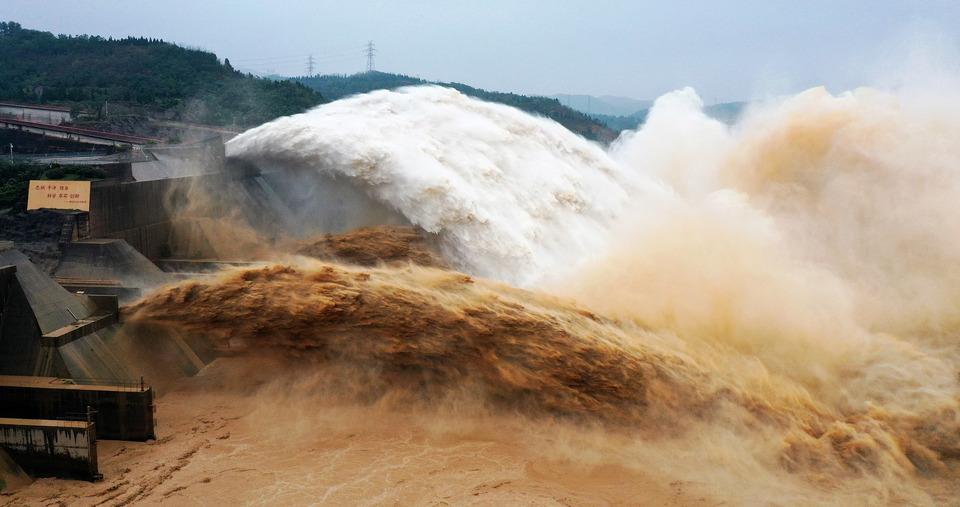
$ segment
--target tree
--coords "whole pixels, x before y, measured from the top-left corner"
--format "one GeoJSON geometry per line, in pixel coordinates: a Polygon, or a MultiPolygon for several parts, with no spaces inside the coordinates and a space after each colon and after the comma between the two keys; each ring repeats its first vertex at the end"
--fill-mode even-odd
{"type": "Polygon", "coordinates": [[[303,85],[288,83],[278,87],[271,86],[274,82],[237,72],[227,59],[221,64],[216,55],[202,50],[185,48],[158,40],[130,37],[118,40],[86,35],[70,36],[23,29],[16,22],[0,23],[0,99],[22,102],[80,101],[91,110],[106,101],[166,110],[187,114],[187,104],[198,99],[205,104],[202,115],[183,118],[189,121],[220,125],[231,124],[237,117],[252,125],[268,121],[279,116],[297,113],[323,102],[323,96],[303,85]]]}

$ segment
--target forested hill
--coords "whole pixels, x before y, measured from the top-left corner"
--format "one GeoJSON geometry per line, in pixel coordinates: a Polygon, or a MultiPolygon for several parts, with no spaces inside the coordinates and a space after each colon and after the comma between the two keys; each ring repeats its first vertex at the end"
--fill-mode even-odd
{"type": "Polygon", "coordinates": [[[328,75],[294,78],[294,80],[322,93],[327,100],[334,100],[351,95],[383,89],[393,89],[404,86],[432,84],[453,88],[465,94],[490,102],[502,103],[532,113],[552,118],[570,130],[586,138],[607,143],[615,139],[616,134],[602,123],[582,113],[564,106],[556,99],[538,96],[525,96],[512,93],[490,92],[458,83],[431,82],[408,76],[372,71],[349,76],[339,75],[328,75]]]}
{"type": "Polygon", "coordinates": [[[172,111],[179,119],[213,125],[256,125],[280,116],[299,113],[324,101],[320,93],[298,83],[265,79],[243,74],[233,69],[227,59],[222,64],[214,54],[201,50],[184,48],[161,40],[140,38],[107,39],[97,36],[67,36],[26,29],[13,22],[0,22],[0,100],[78,106],[96,110],[108,101],[172,111]]]}
{"type": "Polygon", "coordinates": [[[78,36],[58,35],[24,28],[14,22],[0,22],[0,101],[63,105],[100,112],[108,102],[112,112],[115,106],[127,105],[151,109],[168,118],[211,125],[254,126],[281,116],[298,113],[323,102],[359,93],[419,84],[434,84],[453,88],[465,94],[488,101],[501,103],[553,119],[572,131],[590,139],[611,142],[617,135],[602,123],[551,98],[486,91],[458,83],[435,83],[407,76],[373,71],[349,76],[333,75],[274,80],[241,73],[233,69],[228,60],[220,62],[215,54],[200,50],[181,47],[161,40],[131,37],[116,39],[85,35],[78,36]]]}

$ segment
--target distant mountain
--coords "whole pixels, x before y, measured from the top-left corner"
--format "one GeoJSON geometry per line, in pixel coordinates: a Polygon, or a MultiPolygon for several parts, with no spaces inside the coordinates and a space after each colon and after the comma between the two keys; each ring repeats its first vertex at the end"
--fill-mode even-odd
{"type": "MultiPolygon", "coordinates": [[[[635,130],[644,124],[651,108],[647,107],[630,115],[621,116],[607,115],[594,115],[595,118],[602,122],[613,131],[618,132],[625,130],[635,130]]],[[[705,114],[726,124],[731,125],[736,122],[748,104],[747,102],[733,102],[712,105],[702,108],[705,114]]]]}
{"type": "Polygon", "coordinates": [[[597,97],[588,95],[558,94],[549,97],[559,100],[561,104],[591,116],[603,115],[608,116],[629,116],[652,106],[652,102],[625,97],[612,96],[606,95],[597,97]]]}
{"type": "Polygon", "coordinates": [[[596,119],[604,124],[613,131],[618,133],[624,130],[635,130],[645,122],[649,109],[644,109],[631,115],[624,116],[602,115],[593,115],[596,119]]]}
{"type": "Polygon", "coordinates": [[[334,100],[351,95],[383,89],[394,89],[405,86],[432,84],[453,88],[466,95],[475,97],[485,101],[506,104],[531,113],[552,118],[569,130],[589,139],[607,143],[615,139],[616,134],[601,122],[583,113],[562,105],[558,99],[538,96],[527,96],[510,93],[491,92],[458,83],[431,82],[408,76],[372,71],[348,76],[342,75],[328,75],[291,78],[318,91],[328,100],[334,100]]]}
{"type": "Polygon", "coordinates": [[[112,112],[120,105],[148,108],[173,119],[213,125],[256,125],[280,116],[301,112],[322,102],[324,98],[314,90],[290,81],[274,81],[243,74],[233,69],[228,60],[220,62],[215,54],[146,38],[105,39],[98,36],[70,36],[25,29],[15,22],[0,22],[0,100],[46,104],[50,103],[98,111],[108,101],[112,112]]]}

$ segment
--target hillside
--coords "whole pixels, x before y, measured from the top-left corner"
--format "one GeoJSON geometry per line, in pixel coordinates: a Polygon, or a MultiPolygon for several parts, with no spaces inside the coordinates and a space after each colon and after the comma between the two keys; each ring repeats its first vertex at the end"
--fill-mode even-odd
{"type": "Polygon", "coordinates": [[[609,96],[610,95],[598,96],[567,94],[558,94],[549,96],[558,100],[566,106],[594,117],[601,115],[614,116],[628,116],[650,107],[653,102],[646,100],[639,100],[627,97],[609,96]]]}
{"type": "Polygon", "coordinates": [[[227,60],[221,63],[216,55],[202,50],[185,48],[159,40],[142,38],[108,39],[90,35],[70,36],[25,29],[15,22],[0,22],[0,100],[33,103],[68,105],[75,108],[100,111],[107,103],[145,108],[164,112],[168,119],[214,125],[256,125],[280,116],[297,113],[323,102],[323,97],[313,90],[294,82],[263,79],[235,71],[227,60]]]}
{"type": "Polygon", "coordinates": [[[409,76],[373,71],[348,76],[340,75],[327,75],[292,78],[296,81],[310,87],[319,92],[328,100],[336,100],[343,97],[383,89],[394,89],[399,87],[426,84],[433,84],[453,88],[465,94],[490,102],[502,103],[535,114],[551,118],[570,130],[586,138],[606,143],[611,141],[616,137],[615,133],[600,122],[580,112],[564,106],[556,99],[545,97],[520,95],[512,93],[490,92],[459,83],[430,82],[409,76]]]}

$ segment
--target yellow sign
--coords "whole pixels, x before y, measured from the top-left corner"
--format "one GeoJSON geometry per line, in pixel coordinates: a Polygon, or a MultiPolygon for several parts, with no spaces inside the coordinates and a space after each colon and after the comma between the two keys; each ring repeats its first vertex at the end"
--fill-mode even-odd
{"type": "Polygon", "coordinates": [[[90,186],[90,181],[63,181],[31,180],[28,196],[28,210],[41,209],[80,210],[89,212],[90,186]]]}

